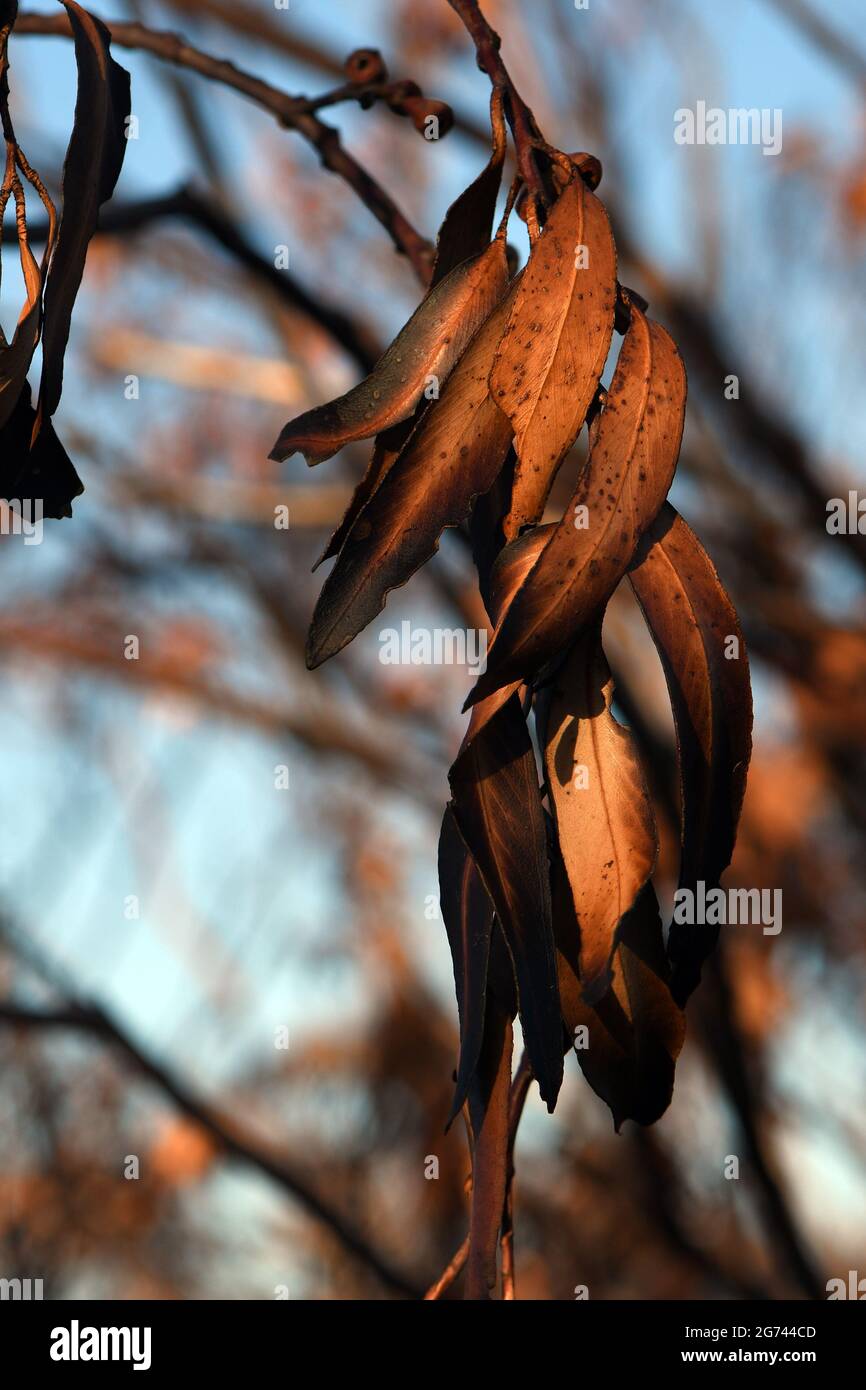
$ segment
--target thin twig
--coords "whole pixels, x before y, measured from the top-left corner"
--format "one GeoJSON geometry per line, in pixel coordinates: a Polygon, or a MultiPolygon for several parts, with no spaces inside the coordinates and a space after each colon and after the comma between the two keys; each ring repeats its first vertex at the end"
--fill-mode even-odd
{"type": "Polygon", "coordinates": [[[437,1280],[433,1283],[424,1296],[425,1301],[434,1301],[439,1299],[442,1293],[448,1289],[455,1281],[465,1266],[468,1257],[469,1247],[469,1237],[468,1234],[437,1280]]]}
{"type": "MultiPolygon", "coordinates": [[[[300,133],[318,153],[323,166],[343,179],[388,232],[397,250],[406,255],[423,285],[429,281],[432,268],[433,247],[412,225],[390,196],[341,144],[339,132],[305,109],[306,99],[294,97],[241,69],[230,61],[216,58],[191,45],[180,35],[165,31],[156,31],[140,24],[104,20],[114,42],[127,49],[144,51],[235,90],[274,115],[281,125],[300,133]]],[[[15,24],[14,35],[52,35],[70,38],[68,16],[21,13],[15,24]]]]}
{"type": "Polygon", "coordinates": [[[510,1105],[509,1138],[506,1175],[506,1189],[500,1238],[501,1254],[502,1296],[504,1301],[512,1301],[516,1298],[514,1255],[514,1195],[513,1182],[515,1173],[514,1152],[517,1130],[532,1077],[528,1054],[524,1050],[513,1082],[510,1105]]]}
{"type": "Polygon", "coordinates": [[[475,46],[478,65],[505,98],[505,111],[514,139],[518,168],[529,193],[545,203],[549,200],[549,190],[537,158],[546,143],[537,125],[534,115],[517,90],[500,55],[501,40],[483,15],[476,0],[448,0],[464,24],[475,46]]]}
{"type": "MultiPolygon", "coordinates": [[[[512,1083],[509,1104],[508,1192],[510,1191],[513,1172],[513,1150],[532,1075],[528,1057],[524,1050],[512,1083]]],[[[424,1296],[427,1301],[437,1300],[457,1279],[465,1266],[469,1251],[469,1235],[465,1239],[438,1278],[430,1287],[424,1296]]],[[[503,1281],[506,1269],[503,1263],[503,1281]]],[[[513,1277],[511,1288],[513,1298],[513,1277]]],[[[504,1291],[504,1297],[510,1296],[504,1291]]]]}

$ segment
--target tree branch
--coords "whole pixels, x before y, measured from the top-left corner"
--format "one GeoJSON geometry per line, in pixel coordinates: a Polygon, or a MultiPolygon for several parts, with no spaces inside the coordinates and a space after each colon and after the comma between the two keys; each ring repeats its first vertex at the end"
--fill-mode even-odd
{"type": "MultiPolygon", "coordinates": [[[[276,293],[281,300],[319,325],[368,373],[381,355],[382,347],[372,332],[332,306],[323,304],[307,292],[288,271],[278,270],[272,262],[259,254],[227,214],[212,200],[186,185],[164,196],[107,205],[101,211],[96,234],[121,235],[133,233],[163,218],[176,218],[187,222],[205,232],[260,283],[276,293]]],[[[32,245],[44,243],[48,228],[47,221],[28,225],[29,238],[32,245]]]]}
{"type": "Polygon", "coordinates": [[[35,1009],[0,1000],[0,1023],[32,1029],[72,1028],[89,1034],[115,1048],[208,1134],[226,1155],[250,1166],[266,1176],[328,1228],[345,1249],[390,1288],[408,1298],[420,1298],[420,1290],[371,1245],[367,1239],[322,1197],[280,1156],[249,1136],[229,1118],[212,1109],[170,1070],[145,1052],[133,1041],[103,1008],[89,1003],[70,1002],[52,1009],[35,1009]]]}
{"type": "Polygon", "coordinates": [[[546,203],[549,193],[543,170],[539,167],[538,154],[546,145],[531,110],[520,96],[500,55],[501,39],[482,14],[477,0],[448,0],[464,24],[475,46],[478,66],[489,77],[493,87],[503,93],[505,111],[514,139],[518,169],[528,190],[546,203]]]}
{"type": "MultiPolygon", "coordinates": [[[[305,109],[307,99],[294,97],[239,68],[230,61],[216,58],[191,45],[179,34],[152,30],[141,24],[103,20],[116,44],[127,49],[144,51],[235,90],[271,113],[281,125],[300,133],[318,153],[323,166],[343,179],[388,232],[397,250],[408,257],[423,285],[428,283],[432,267],[433,247],[412,225],[393,200],[358,161],[343,148],[338,131],[305,109]]],[[[50,35],[70,38],[68,16],[21,13],[15,24],[14,35],[50,35]]]]}

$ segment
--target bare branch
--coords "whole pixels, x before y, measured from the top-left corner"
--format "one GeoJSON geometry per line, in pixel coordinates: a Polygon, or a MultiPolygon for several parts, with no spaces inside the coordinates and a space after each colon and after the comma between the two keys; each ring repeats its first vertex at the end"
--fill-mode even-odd
{"type": "Polygon", "coordinates": [[[420,1292],[408,1278],[394,1267],[342,1214],[337,1211],[278,1153],[247,1134],[230,1118],[207,1105],[172,1071],[140,1048],[106,1010],[91,1003],[69,1002],[52,1009],[36,1009],[2,1000],[0,1004],[0,1023],[32,1029],[72,1028],[89,1034],[115,1048],[208,1134],[226,1155],[258,1170],[327,1227],[344,1248],[394,1291],[410,1298],[420,1298],[420,1292]]]}
{"type": "MultiPolygon", "coordinates": [[[[130,49],[149,52],[165,61],[187,69],[240,93],[272,114],[281,125],[302,135],[320,156],[323,166],[343,179],[388,232],[397,250],[408,257],[423,285],[429,281],[432,266],[433,247],[412,225],[393,200],[361,164],[343,148],[337,131],[306,110],[306,99],[294,97],[239,68],[230,61],[216,58],[194,47],[178,34],[152,30],[141,24],[104,20],[116,45],[130,49]]],[[[21,13],[16,21],[15,34],[71,36],[67,15],[49,16],[21,13]]]]}

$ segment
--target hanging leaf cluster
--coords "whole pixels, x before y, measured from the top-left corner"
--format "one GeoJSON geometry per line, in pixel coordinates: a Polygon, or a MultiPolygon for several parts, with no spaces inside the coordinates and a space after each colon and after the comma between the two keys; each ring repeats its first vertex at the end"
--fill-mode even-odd
{"type": "Polygon", "coordinates": [[[475,1155],[467,1296],[486,1297],[493,1286],[508,1161],[512,1023],[518,1014],[533,1075],[551,1111],[561,1087],[564,1056],[573,1046],[588,1083],[610,1108],[617,1128],[627,1119],[651,1125],[668,1107],[684,1033],[684,1005],[714,944],[716,928],[672,926],[666,937],[653,884],[659,846],[654,809],[638,745],[615,713],[616,693],[601,638],[605,608],[620,583],[630,583],[661,658],[676,725],[680,780],[681,885],[716,884],[731,858],[750,752],[751,702],[748,666],[737,617],[705,550],[666,499],[678,460],[686,406],[686,374],[677,347],[640,298],[618,284],[615,243],[597,187],[601,168],[593,157],[549,151],[550,196],[528,220],[532,248],[524,270],[511,274],[504,235],[515,196],[528,194],[515,180],[497,234],[492,231],[506,142],[501,102],[494,97],[492,158],[445,216],[430,291],[368,378],[345,396],[287,423],[271,455],[280,461],[299,451],[315,465],[352,440],[375,436],[370,466],[324,556],[337,558],[317,602],[307,643],[310,668],[339,652],[380,613],[391,590],[405,583],[434,553],[445,528],[461,528],[470,539],[493,635],[486,668],[469,695],[470,722],[453,766],[439,846],[441,902],[454,968],[461,1033],[453,1114],[465,1106],[475,1155]],[[552,483],[586,425],[587,454],[561,520],[543,522],[552,483]],[[622,338],[609,387],[601,387],[615,332],[622,338]],[[438,398],[424,398],[430,375],[442,382],[438,398]]]}

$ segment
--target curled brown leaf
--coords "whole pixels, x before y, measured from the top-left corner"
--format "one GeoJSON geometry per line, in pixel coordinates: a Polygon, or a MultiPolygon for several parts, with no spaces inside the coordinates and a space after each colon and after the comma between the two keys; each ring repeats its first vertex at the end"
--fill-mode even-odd
{"type": "Polygon", "coordinates": [[[683,363],[668,333],[633,306],[631,324],[625,337],[607,400],[593,428],[589,457],[568,508],[496,629],[485,673],[480,677],[467,703],[472,704],[513,681],[533,677],[573,642],[587,623],[602,609],[630,564],[642,534],[661,508],[675,471],[683,427],[686,385],[683,363]]]}
{"type": "Polygon", "coordinates": [[[503,524],[507,540],[517,536],[522,526],[539,521],[555,473],[580,431],[605,366],[613,331],[616,296],[616,252],[605,209],[576,172],[551,211],[544,229],[531,251],[491,373],[491,392],[513,424],[517,457],[510,508],[503,524]]]}
{"type": "MultiPolygon", "coordinates": [[[[716,571],[698,539],[671,505],[667,504],[647,533],[629,577],[661,659],[673,709],[677,737],[682,814],[680,887],[692,890],[699,879],[709,888],[716,886],[733,852],[751,750],[752,706],[748,659],[737,615],[716,571]]],[[[671,925],[668,947],[674,970],[674,992],[682,1003],[699,982],[701,966],[717,941],[719,927],[709,924],[671,925]]]]}
{"type": "Polygon", "coordinates": [[[610,985],[610,970],[620,925],[655,868],[658,846],[653,810],[640,762],[630,732],[612,715],[613,683],[602,647],[600,624],[595,624],[577,644],[556,675],[547,697],[541,737],[548,790],[561,852],[580,933],[580,976],[586,1003],[595,1004],[610,985]]]}
{"type": "MultiPolygon", "coordinates": [[[[316,605],[307,646],[308,664],[313,668],[340,650],[380,612],[390,591],[403,584],[435,552],[443,529],[466,521],[473,498],[489,489],[504,462],[511,436],[510,424],[489,396],[487,380],[493,353],[509,306],[507,296],[478,330],[444,387],[441,397],[422,417],[400,454],[351,529],[316,605]]],[[[500,258],[500,285],[505,290],[505,248],[500,240],[494,245],[500,258]]]]}
{"type": "Polygon", "coordinates": [[[301,451],[310,466],[323,462],[348,443],[374,436],[409,418],[431,383],[438,393],[472,337],[502,297],[507,276],[503,247],[498,241],[489,244],[481,254],[461,263],[431,289],[366,379],[339,398],[300,415],[285,426],[269,457],[280,462],[301,451]]]}

